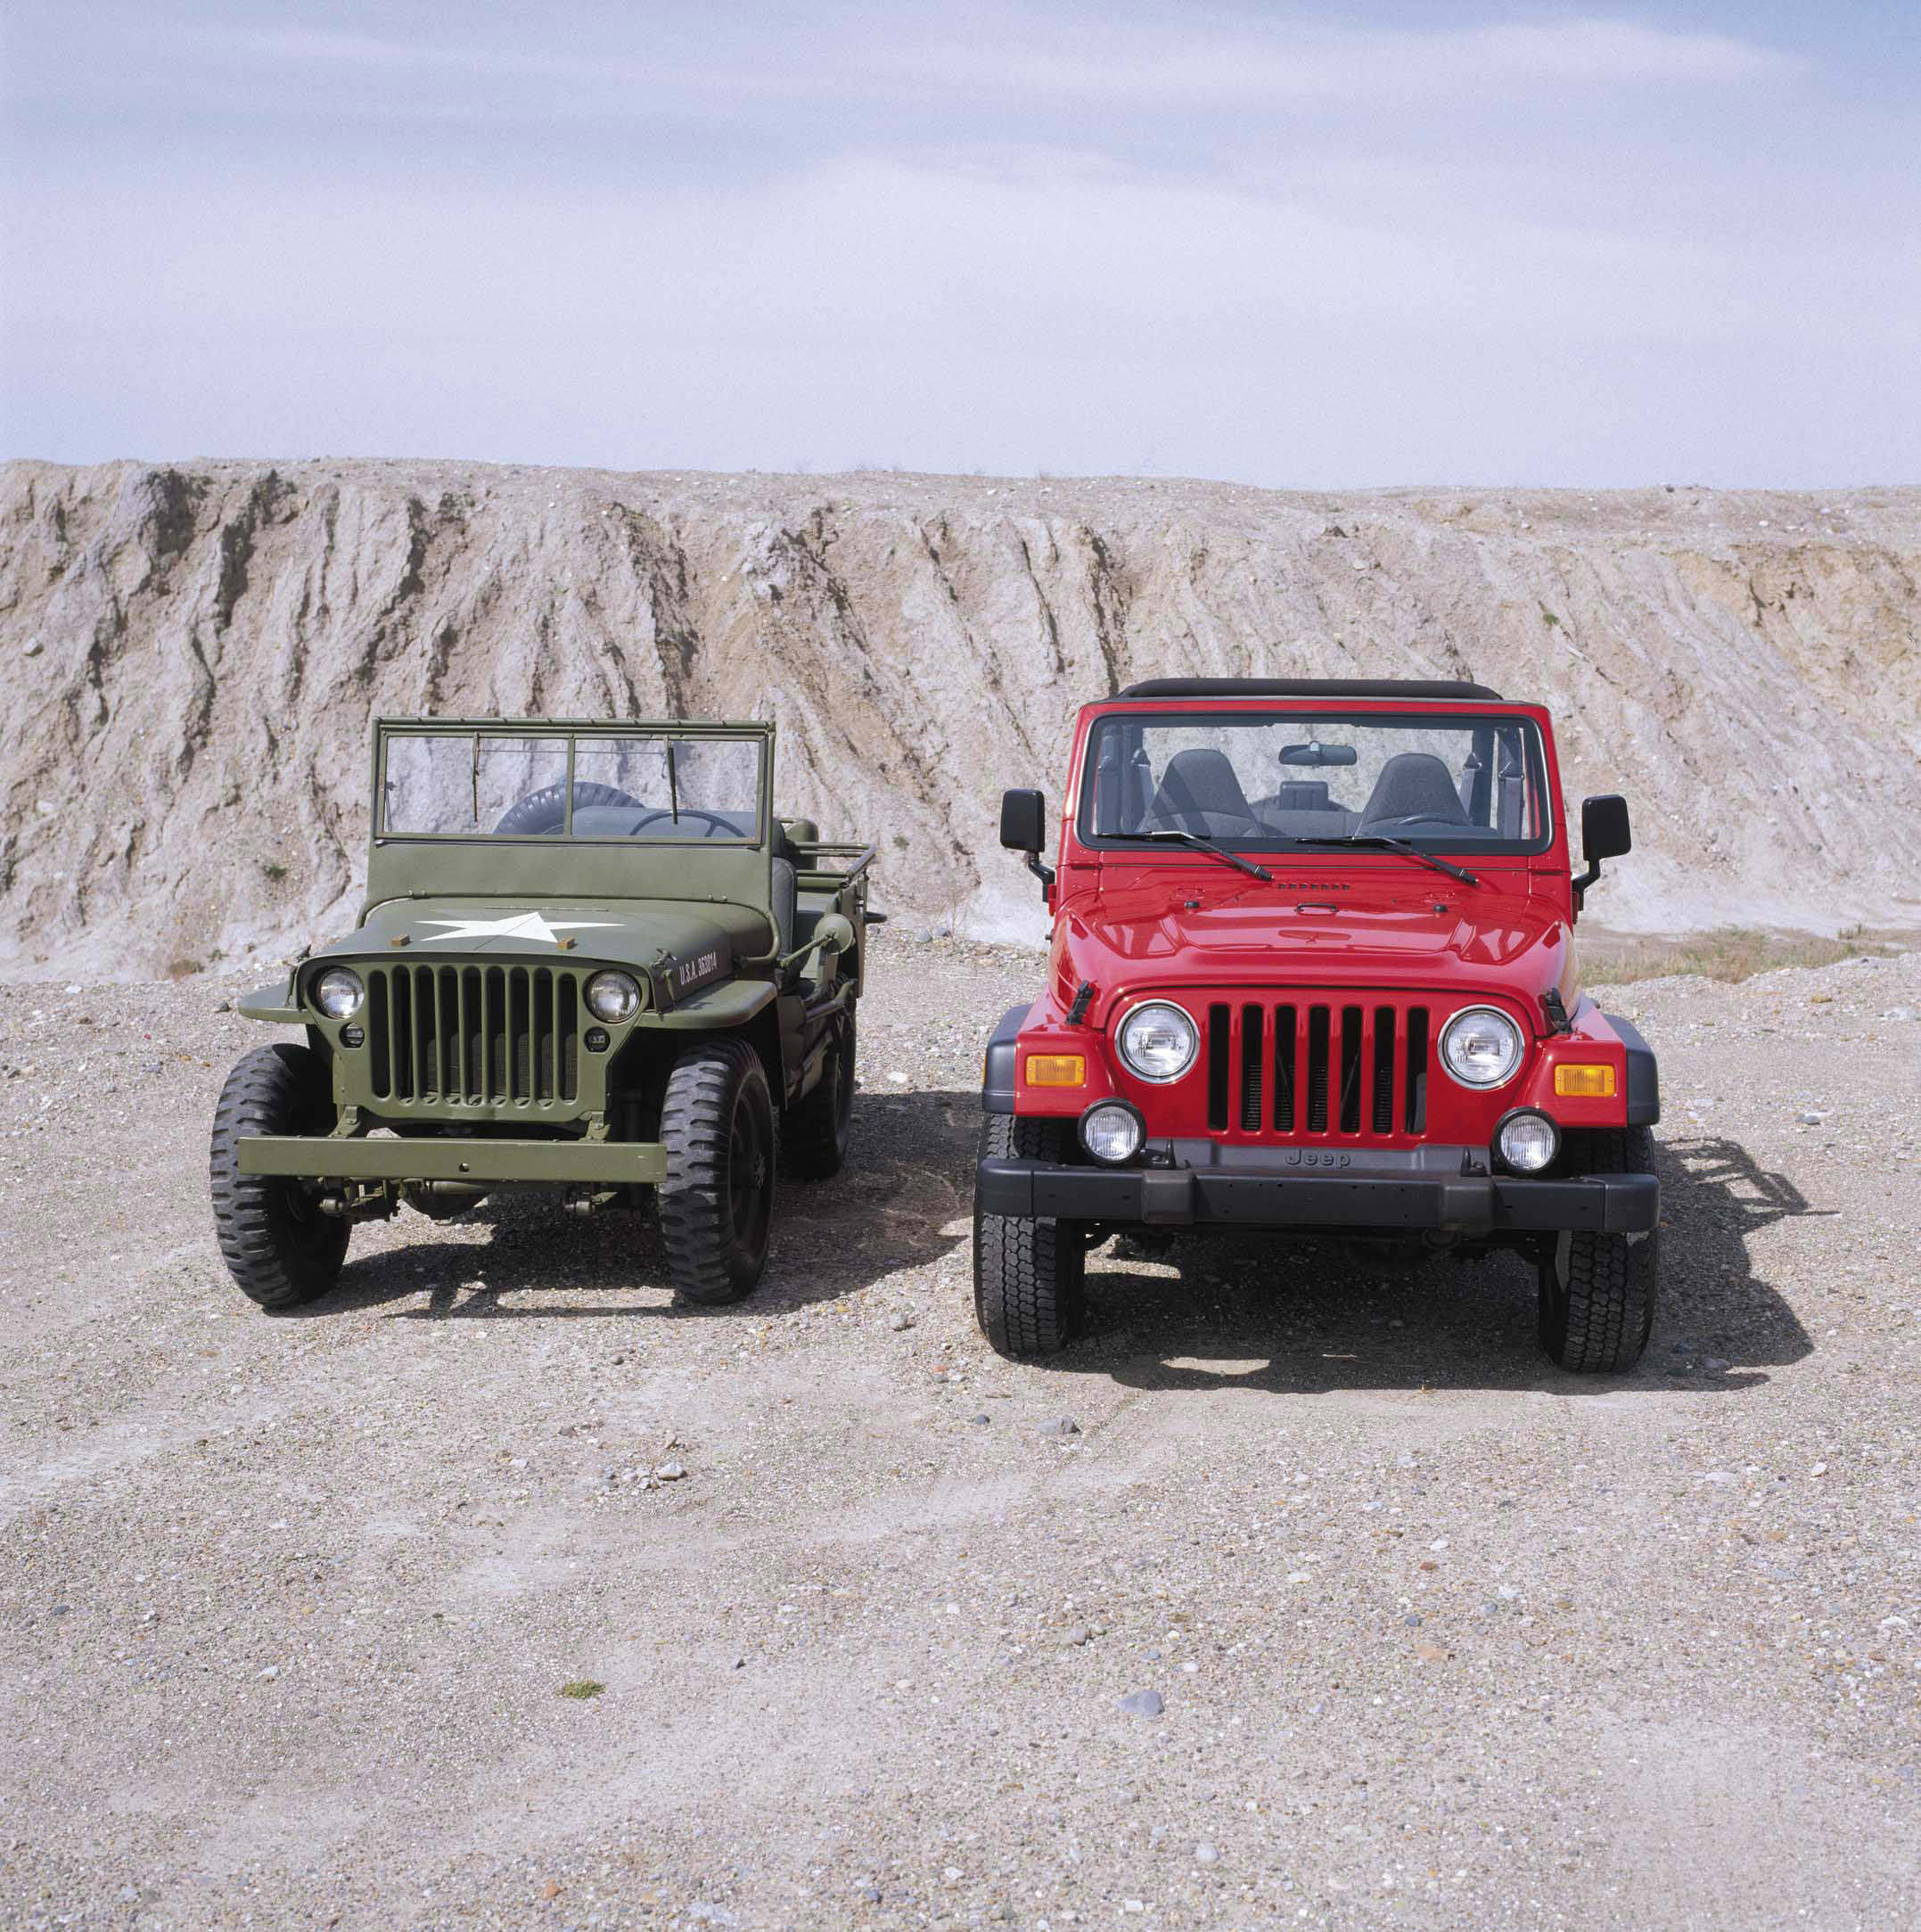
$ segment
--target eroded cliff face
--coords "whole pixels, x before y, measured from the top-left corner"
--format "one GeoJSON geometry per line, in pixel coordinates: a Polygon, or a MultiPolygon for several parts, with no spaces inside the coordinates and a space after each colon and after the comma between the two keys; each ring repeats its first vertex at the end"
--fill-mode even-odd
{"type": "Polygon", "coordinates": [[[994,843],[999,789],[1034,783],[1058,799],[1074,708],[1139,677],[1190,673],[1469,677],[1554,707],[1569,793],[1621,789],[1634,803],[1638,851],[1612,869],[1591,909],[1618,928],[1915,920],[1921,903],[1921,489],[1839,493],[1419,491],[1306,496],[1188,481],[636,474],[402,463],[117,465],[83,470],[22,461],[0,468],[1,964],[14,972],[156,974],[184,960],[280,950],[349,922],[364,869],[369,719],[380,713],[773,716],[780,724],[781,810],[882,848],[879,902],[984,935],[1039,931],[1031,881],[994,843]]]}

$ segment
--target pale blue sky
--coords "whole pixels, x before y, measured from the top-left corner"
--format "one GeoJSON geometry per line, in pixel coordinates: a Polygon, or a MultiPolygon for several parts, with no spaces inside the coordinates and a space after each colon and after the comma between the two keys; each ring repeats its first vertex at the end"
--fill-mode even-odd
{"type": "Polygon", "coordinates": [[[845,468],[1186,473],[1306,488],[1416,482],[1837,484],[1921,479],[1921,6],[1654,5],[957,4],[334,4],[0,0],[0,456],[423,456],[645,468],[845,468]]]}

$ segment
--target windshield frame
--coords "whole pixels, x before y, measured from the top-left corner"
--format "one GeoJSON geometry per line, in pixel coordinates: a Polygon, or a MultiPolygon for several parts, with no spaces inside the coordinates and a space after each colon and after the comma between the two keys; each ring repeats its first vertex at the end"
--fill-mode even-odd
{"type": "Polygon", "coordinates": [[[370,813],[373,844],[532,845],[550,849],[668,847],[687,852],[698,849],[740,851],[766,847],[771,834],[773,727],[749,721],[722,724],[554,719],[427,719],[385,718],[375,720],[370,813]],[[575,834],[572,820],[576,746],[581,741],[654,739],[677,742],[734,742],[756,745],[758,808],[754,833],[750,836],[687,838],[676,836],[575,834]],[[529,742],[566,739],[564,821],[556,832],[525,834],[483,831],[423,832],[390,830],[386,828],[388,752],[392,739],[422,736],[461,740],[487,737],[529,742]]]}
{"type": "MultiPolygon", "coordinates": [[[[1154,847],[1129,836],[1099,834],[1094,828],[1096,765],[1105,733],[1128,727],[1344,726],[1464,730],[1482,722],[1521,729],[1527,780],[1539,802],[1539,829],[1533,838],[1449,837],[1445,833],[1398,831],[1392,835],[1420,851],[1468,859],[1537,856],[1553,851],[1559,830],[1543,729],[1538,719],[1522,709],[1450,709],[1417,704],[1390,709],[1345,705],[1336,700],[1324,706],[1260,705],[1171,707],[1129,706],[1100,712],[1089,723],[1078,776],[1078,796],[1072,825],[1076,843],[1093,853],[1144,859],[1154,847]]],[[[1338,838],[1312,843],[1277,830],[1263,840],[1208,834],[1213,843],[1237,853],[1259,854],[1262,859],[1298,857],[1325,866],[1335,856],[1393,857],[1391,849],[1363,843],[1349,845],[1338,838]]],[[[1170,842],[1161,849],[1172,855],[1181,849],[1170,842]]]]}

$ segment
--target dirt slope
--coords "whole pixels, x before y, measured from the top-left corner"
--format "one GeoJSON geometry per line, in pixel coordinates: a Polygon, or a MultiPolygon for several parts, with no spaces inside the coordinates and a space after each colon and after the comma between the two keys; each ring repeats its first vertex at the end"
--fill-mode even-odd
{"type": "Polygon", "coordinates": [[[784,809],[881,843],[885,900],[983,935],[1037,931],[1030,883],[990,843],[1000,787],[1038,782],[1058,796],[1073,707],[1135,677],[1185,671],[1469,675],[1556,708],[1572,792],[1621,788],[1635,801],[1642,850],[1595,901],[1609,925],[1636,929],[1911,919],[1921,897],[1921,489],[1813,497],[1662,489],[1612,494],[1436,490],[1312,497],[1192,481],[622,474],[429,463],[225,463],[0,468],[0,960],[18,973],[141,973],[310,936],[350,917],[364,856],[366,724],[377,711],[774,714],[784,727],[784,809]]]}

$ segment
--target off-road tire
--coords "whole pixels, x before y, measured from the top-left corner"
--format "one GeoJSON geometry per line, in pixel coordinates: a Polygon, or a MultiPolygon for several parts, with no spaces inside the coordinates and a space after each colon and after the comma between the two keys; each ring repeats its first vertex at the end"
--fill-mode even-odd
{"type": "Polygon", "coordinates": [[[695,1042],[683,1052],[668,1077],[660,1133],[667,1153],[667,1176],[658,1188],[660,1219],[672,1287],[681,1299],[709,1306],[742,1299],[758,1285],[766,1265],[771,1231],[777,1148],[776,1118],[762,1063],[750,1045],[739,1039],[719,1038],[695,1042]]]}
{"type": "MultiPolygon", "coordinates": [[[[1080,1224],[1047,1219],[1002,1216],[982,1213],[977,1196],[974,1217],[974,1288],[978,1324],[995,1352],[1011,1360],[1029,1359],[1052,1353],[1064,1346],[1080,1325],[1084,1299],[1085,1247],[1080,1224]]],[[[1058,1161],[1065,1149],[1064,1122],[989,1114],[982,1136],[982,1156],[1058,1161]]]]}
{"type": "Polygon", "coordinates": [[[784,1172],[804,1182],[825,1179],[838,1172],[843,1164],[849,1137],[855,1086],[857,1040],[855,1015],[850,1007],[836,1018],[826,1065],[817,1085],[783,1116],[781,1143],[784,1172]]]}
{"type": "MultiPolygon", "coordinates": [[[[1659,1229],[1638,1235],[1564,1231],[1550,1245],[1539,1267],[1539,1339],[1546,1353],[1563,1369],[1580,1373],[1617,1373],[1630,1369],[1641,1358],[1651,1332],[1658,1290],[1659,1229]]],[[[1559,1165],[1568,1173],[1652,1172],[1653,1138],[1646,1127],[1570,1131],[1559,1165]]]]}
{"type": "Polygon", "coordinates": [[[231,1275],[242,1292],[266,1310],[285,1310],[311,1301],[334,1286],[344,1260],[350,1235],[347,1221],[322,1214],[317,1202],[297,1180],[241,1173],[237,1145],[242,1137],[326,1132],[332,1125],[332,1103],[325,1065],[304,1045],[274,1044],[252,1049],[236,1063],[225,1083],[215,1114],[210,1148],[210,1189],[218,1248],[231,1275]]]}

